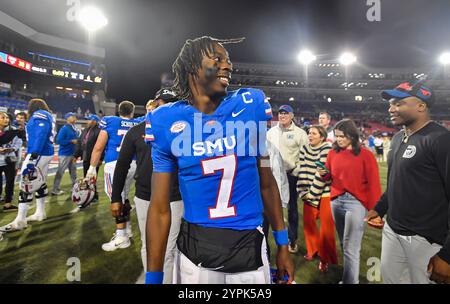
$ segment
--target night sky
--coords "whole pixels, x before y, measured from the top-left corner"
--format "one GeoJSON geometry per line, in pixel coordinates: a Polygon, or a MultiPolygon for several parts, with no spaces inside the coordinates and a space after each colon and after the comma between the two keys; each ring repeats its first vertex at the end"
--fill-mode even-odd
{"type": "MultiPolygon", "coordinates": [[[[98,32],[95,38],[96,45],[106,48],[107,56],[106,61],[108,72],[108,96],[119,100],[128,99],[143,105],[159,87],[161,73],[171,69],[171,65],[186,39],[206,35],[222,38],[247,37],[243,44],[227,46],[232,61],[263,63],[295,64],[298,51],[305,47],[310,49],[324,59],[337,58],[342,50],[351,50],[357,54],[359,62],[370,66],[387,67],[421,66],[434,63],[441,52],[450,49],[450,0],[381,0],[381,22],[369,22],[366,18],[366,12],[371,7],[366,4],[367,0],[335,0],[275,1],[235,0],[224,1],[188,0],[182,1],[160,0],[103,0],[91,1],[81,0],[82,5],[93,3],[104,11],[109,21],[108,26],[98,32]]],[[[0,9],[39,31],[83,42],[87,41],[86,34],[78,24],[66,20],[67,0],[0,0],[0,9]]]]}

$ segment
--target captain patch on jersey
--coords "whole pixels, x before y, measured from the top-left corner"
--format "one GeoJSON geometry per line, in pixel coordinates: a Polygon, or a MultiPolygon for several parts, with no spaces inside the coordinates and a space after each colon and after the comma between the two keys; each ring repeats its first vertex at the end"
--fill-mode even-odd
{"type": "Polygon", "coordinates": [[[187,102],[182,101],[162,106],[147,115],[146,140],[152,144],[152,158],[155,172],[174,172],[178,168],[180,188],[185,206],[185,218],[188,222],[208,227],[219,227],[239,230],[254,229],[262,224],[262,201],[259,189],[259,176],[256,164],[257,158],[265,153],[265,135],[268,120],[272,118],[271,108],[262,91],[254,89],[241,89],[229,93],[221,102],[215,112],[209,115],[203,114],[187,102]]]}

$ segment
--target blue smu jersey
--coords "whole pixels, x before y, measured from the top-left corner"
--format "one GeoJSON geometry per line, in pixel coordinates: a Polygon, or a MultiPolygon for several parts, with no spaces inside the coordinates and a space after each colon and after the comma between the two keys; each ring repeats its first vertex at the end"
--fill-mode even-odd
{"type": "Polygon", "coordinates": [[[143,116],[141,116],[133,119],[139,123],[145,121],[146,117],[145,115],[143,116]]]}
{"type": "Polygon", "coordinates": [[[228,94],[213,114],[203,114],[185,101],[180,101],[160,107],[147,115],[146,132],[146,141],[152,143],[153,172],[173,172],[178,168],[179,183],[185,210],[184,217],[186,221],[203,226],[233,229],[237,230],[254,229],[262,224],[263,207],[261,198],[257,158],[265,153],[265,146],[267,123],[272,117],[271,108],[262,91],[254,89],[239,89],[228,94]]]}
{"type": "Polygon", "coordinates": [[[27,142],[27,154],[35,153],[42,156],[49,156],[54,154],[54,147],[53,145],[56,132],[56,125],[54,117],[48,112],[44,110],[38,110],[33,113],[30,118],[26,126],[27,142]]]}
{"type": "Polygon", "coordinates": [[[125,135],[128,131],[131,128],[139,123],[139,119],[127,119],[115,116],[106,116],[100,121],[99,125],[100,129],[106,131],[108,134],[108,140],[106,145],[105,154],[105,163],[116,161],[119,155],[120,148],[125,135]]]}

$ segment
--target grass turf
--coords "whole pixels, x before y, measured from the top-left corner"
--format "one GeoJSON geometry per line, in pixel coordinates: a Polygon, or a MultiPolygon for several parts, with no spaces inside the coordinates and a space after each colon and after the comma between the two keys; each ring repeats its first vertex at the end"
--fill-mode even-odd
{"type": "MultiPolygon", "coordinates": [[[[101,248],[102,243],[109,241],[115,229],[114,221],[111,216],[107,197],[103,192],[103,175],[102,170],[99,174],[100,196],[100,201],[92,205],[86,210],[73,214],[69,212],[75,208],[69,197],[71,189],[68,174],[64,176],[61,187],[66,193],[60,196],[49,196],[46,206],[48,220],[41,222],[32,222],[26,230],[4,234],[4,240],[0,242],[0,283],[135,283],[142,270],[140,251],[141,243],[135,213],[133,211],[132,222],[134,235],[131,247],[111,252],[104,252],[101,248]],[[80,282],[70,282],[67,275],[72,275],[72,264],[68,263],[69,258],[78,258],[80,262],[80,282]]],[[[307,252],[304,243],[302,219],[302,210],[303,204],[299,203],[300,218],[299,237],[299,252],[293,256],[296,267],[295,279],[297,283],[336,283],[340,280],[342,271],[342,255],[338,244],[339,265],[330,267],[328,273],[323,274],[318,271],[318,260],[307,262],[302,256],[307,252]]],[[[367,281],[366,274],[368,269],[367,260],[372,257],[380,258],[381,232],[368,227],[365,232],[361,250],[361,262],[360,283],[375,283],[367,281]]],[[[2,212],[0,216],[0,226],[4,225],[12,221],[16,217],[16,212],[2,212]]],[[[386,177],[386,166],[383,162],[380,166],[381,181],[384,190],[386,177]]],[[[275,261],[275,248],[272,238],[270,238],[272,257],[271,262],[275,261]]],[[[54,176],[50,176],[48,184],[53,185],[54,176]]],[[[133,198],[133,189],[129,197],[133,198]]],[[[34,209],[27,213],[32,214],[34,209]]]]}

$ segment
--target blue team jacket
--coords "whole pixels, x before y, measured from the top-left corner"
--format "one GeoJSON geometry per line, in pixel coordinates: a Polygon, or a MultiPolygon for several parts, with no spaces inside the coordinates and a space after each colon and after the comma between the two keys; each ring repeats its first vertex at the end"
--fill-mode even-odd
{"type": "Polygon", "coordinates": [[[52,115],[48,112],[44,110],[38,110],[32,114],[26,126],[27,140],[27,154],[35,154],[43,156],[49,156],[53,155],[54,151],[53,144],[55,133],[55,121],[52,115]]]}
{"type": "Polygon", "coordinates": [[[70,142],[75,139],[78,139],[78,133],[74,126],[70,125],[71,124],[67,124],[62,127],[57,136],[56,143],[60,145],[58,155],[61,156],[70,156],[74,155],[76,146],[77,145],[70,142]]]}

